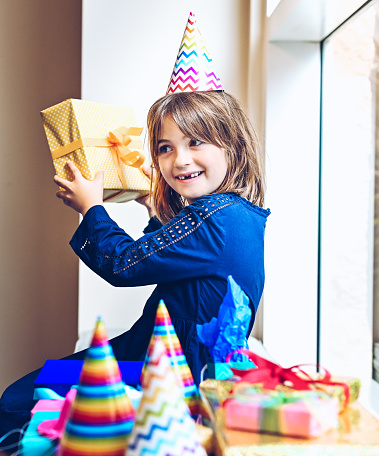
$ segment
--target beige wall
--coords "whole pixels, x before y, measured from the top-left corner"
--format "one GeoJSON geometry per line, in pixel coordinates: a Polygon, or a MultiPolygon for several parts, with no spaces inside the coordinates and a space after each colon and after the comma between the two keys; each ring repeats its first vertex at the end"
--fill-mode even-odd
{"type": "Polygon", "coordinates": [[[10,383],[26,373],[42,365],[46,358],[60,357],[73,351],[77,333],[77,260],[67,244],[78,222],[77,215],[62,205],[55,197],[56,188],[52,181],[54,173],[40,117],[39,111],[68,97],[80,98],[81,81],[81,0],[2,0],[0,4],[0,56],[1,60],[0,83],[0,152],[1,156],[0,177],[0,208],[1,212],[0,231],[1,272],[0,277],[0,392],[10,383]]]}
{"type": "MultiPolygon", "coordinates": [[[[143,110],[165,91],[188,15],[188,5],[169,0],[148,2],[154,10],[144,17],[146,5],[122,0],[111,2],[104,11],[105,0],[92,0],[85,2],[87,15],[98,8],[102,15],[109,14],[113,20],[112,26],[98,28],[92,17],[87,26],[87,34],[91,35],[88,47],[83,47],[83,79],[81,75],[81,58],[82,2],[78,0],[0,0],[0,52],[1,60],[0,83],[1,148],[0,191],[2,216],[1,220],[0,329],[0,392],[15,379],[43,364],[46,358],[56,358],[72,352],[77,335],[78,305],[78,261],[67,244],[78,223],[78,217],[55,198],[56,188],[52,181],[54,171],[38,111],[69,97],[81,98],[81,78],[84,98],[99,101],[135,104],[135,87],[149,87],[142,92],[143,110]],[[127,48],[128,55],[150,55],[147,64],[155,68],[157,57],[162,68],[162,84],[157,75],[152,82],[146,67],[143,72],[129,71],[112,72],[98,63],[105,46],[109,55],[115,47],[124,53],[129,32],[134,45],[127,48]],[[138,21],[126,30],[120,18],[120,34],[115,34],[114,22],[119,17],[113,12],[128,3],[136,18],[143,18],[144,34],[140,33],[142,22],[138,21]],[[152,55],[144,47],[150,47],[147,30],[154,37],[154,26],[167,37],[161,40],[173,49],[167,50],[167,63],[161,64],[166,54],[152,55]],[[172,27],[162,29],[161,23],[169,18],[172,27]],[[89,23],[96,28],[93,36],[88,32],[89,23]],[[173,27],[177,28],[177,39],[172,41],[173,27]],[[107,49],[106,43],[109,36],[114,38],[107,49]]],[[[201,27],[223,83],[227,90],[237,96],[248,110],[259,131],[263,134],[262,87],[259,41],[262,32],[259,23],[265,1],[233,0],[195,0],[190,4],[198,16],[201,27]]],[[[86,286],[82,288],[82,296],[99,296],[97,287],[88,281],[81,270],[86,286]]],[[[113,314],[119,315],[109,302],[110,296],[107,288],[107,306],[113,314]]],[[[93,328],[93,319],[87,316],[88,325],[93,328]]],[[[141,91],[137,102],[141,105],[141,91]]]]}

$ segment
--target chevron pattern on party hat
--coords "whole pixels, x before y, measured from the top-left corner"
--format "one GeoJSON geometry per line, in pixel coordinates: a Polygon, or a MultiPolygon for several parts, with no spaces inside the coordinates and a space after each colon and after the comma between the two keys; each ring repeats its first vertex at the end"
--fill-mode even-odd
{"type": "Polygon", "coordinates": [[[213,67],[213,63],[197,25],[195,15],[191,12],[189,16],[187,24],[182,40],[166,94],[178,92],[197,91],[223,90],[222,84],[213,67]]]}
{"type": "Polygon", "coordinates": [[[182,389],[183,396],[192,415],[200,413],[200,409],[198,391],[196,386],[194,380],[173,325],[167,307],[162,299],[158,305],[153,333],[149,344],[146,357],[141,376],[141,384],[144,385],[144,378],[147,367],[156,342],[156,337],[160,337],[164,345],[172,367],[177,378],[177,380],[182,389]]]}
{"type": "Polygon", "coordinates": [[[205,456],[206,452],[200,443],[194,422],[190,416],[188,407],[185,403],[177,380],[167,354],[165,346],[159,336],[157,336],[145,371],[142,398],[136,413],[135,423],[129,441],[127,452],[127,456],[139,456],[143,454],[158,456],[184,456],[188,455],[195,456],[205,456]]]}
{"type": "Polygon", "coordinates": [[[135,412],[131,402],[126,394],[118,364],[113,354],[113,350],[109,344],[103,320],[98,319],[90,347],[87,351],[80,377],[76,396],[71,408],[68,421],[59,446],[58,456],[85,456],[95,455],[124,456],[128,438],[132,429],[135,412]]]}

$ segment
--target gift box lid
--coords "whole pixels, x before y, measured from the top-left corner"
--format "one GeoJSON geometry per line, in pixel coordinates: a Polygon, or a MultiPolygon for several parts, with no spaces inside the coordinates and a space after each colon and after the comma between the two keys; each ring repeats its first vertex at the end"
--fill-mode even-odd
{"type": "Polygon", "coordinates": [[[37,404],[35,405],[31,411],[31,416],[38,412],[61,412],[63,405],[64,401],[62,400],[44,399],[40,399],[42,400],[38,400],[37,404]]]}
{"type": "MultiPolygon", "coordinates": [[[[50,388],[58,394],[62,396],[65,396],[71,387],[78,383],[84,361],[80,360],[47,360],[40,372],[34,384],[34,388],[50,388]]],[[[143,361],[119,361],[118,364],[122,375],[122,379],[125,384],[132,386],[138,386],[143,364],[143,361]]]]}

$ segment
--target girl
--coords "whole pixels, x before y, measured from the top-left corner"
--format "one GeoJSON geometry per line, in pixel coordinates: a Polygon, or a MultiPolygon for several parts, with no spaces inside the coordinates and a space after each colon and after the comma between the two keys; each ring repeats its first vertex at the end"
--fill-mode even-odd
{"type": "MultiPolygon", "coordinates": [[[[110,341],[117,360],[143,360],[153,330],[157,306],[160,299],[164,299],[196,384],[200,382],[200,372],[207,359],[208,348],[199,343],[195,325],[207,322],[216,317],[227,288],[227,276],[231,275],[249,297],[252,314],[249,330],[251,330],[264,285],[264,229],[269,210],[263,209],[264,189],[263,159],[254,131],[235,98],[223,92],[209,92],[186,92],[167,95],[156,102],[149,111],[147,122],[154,175],[154,185],[151,199],[145,198],[141,201],[148,209],[151,217],[144,236],[137,240],[133,239],[110,218],[103,206],[102,171],[93,182],[85,180],[72,162],[67,164],[75,178],[70,182],[55,176],[55,181],[62,189],[56,193],[66,204],[82,214],[83,219],[70,243],[77,255],[96,273],[115,286],[134,286],[157,284],[156,288],[146,303],[141,317],[129,331],[110,341]]],[[[17,396],[18,408],[22,397],[26,398],[21,408],[31,410],[32,383],[38,370],[15,383],[5,392],[0,405],[0,417],[9,405],[9,400],[17,396]]],[[[82,359],[86,352],[80,352],[68,358],[82,359]]],[[[17,415],[17,425],[28,420],[17,415]]]]}
{"type": "Polygon", "coordinates": [[[96,273],[115,286],[130,286],[158,284],[145,306],[143,315],[128,332],[118,337],[112,343],[117,359],[142,360],[152,332],[158,300],[164,299],[196,383],[200,380],[200,372],[207,359],[207,348],[199,344],[196,333],[196,323],[203,323],[218,315],[218,310],[226,291],[227,276],[231,275],[249,297],[252,314],[255,315],[261,296],[264,282],[263,249],[264,229],[268,211],[261,208],[263,201],[263,162],[253,130],[236,100],[224,92],[186,92],[164,96],[151,107],[147,121],[153,168],[156,174],[150,210],[152,217],[143,237],[135,241],[109,218],[102,204],[102,173],[92,182],[85,180],[72,162],[68,164],[75,177],[73,183],[55,176],[55,182],[65,190],[57,191],[57,196],[85,216],[71,241],[71,246],[80,258],[96,273]]]}

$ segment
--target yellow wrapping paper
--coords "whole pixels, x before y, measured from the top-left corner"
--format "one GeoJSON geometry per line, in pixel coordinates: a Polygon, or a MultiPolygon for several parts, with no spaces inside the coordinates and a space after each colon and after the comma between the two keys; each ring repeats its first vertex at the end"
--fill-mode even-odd
{"type": "MultiPolygon", "coordinates": [[[[345,391],[343,387],[339,385],[328,385],[320,383],[315,383],[315,389],[322,391],[338,399],[340,412],[343,412],[346,407],[346,402],[345,391]]],[[[348,385],[349,389],[349,396],[348,405],[357,400],[359,396],[361,383],[359,379],[354,377],[332,376],[331,380],[334,382],[339,382],[348,385]]]]}
{"type": "Polygon", "coordinates": [[[113,135],[109,134],[122,127],[128,132],[126,147],[131,154],[142,155],[137,152],[143,150],[142,142],[139,135],[141,130],[137,128],[134,114],[132,108],[72,99],[68,99],[41,112],[43,123],[56,172],[58,176],[72,181],[71,174],[65,165],[70,160],[74,162],[86,179],[93,180],[99,169],[104,169],[104,201],[123,202],[133,200],[150,192],[150,181],[137,166],[141,164],[141,159],[132,166],[124,165],[115,152],[115,147],[108,146],[107,138],[113,135]],[[64,146],[75,148],[76,150],[66,153],[64,146]]]}
{"type": "Polygon", "coordinates": [[[196,430],[201,444],[206,451],[207,455],[209,455],[213,454],[213,446],[214,448],[213,440],[214,438],[212,429],[208,427],[206,427],[200,424],[196,424],[196,430]]]}

